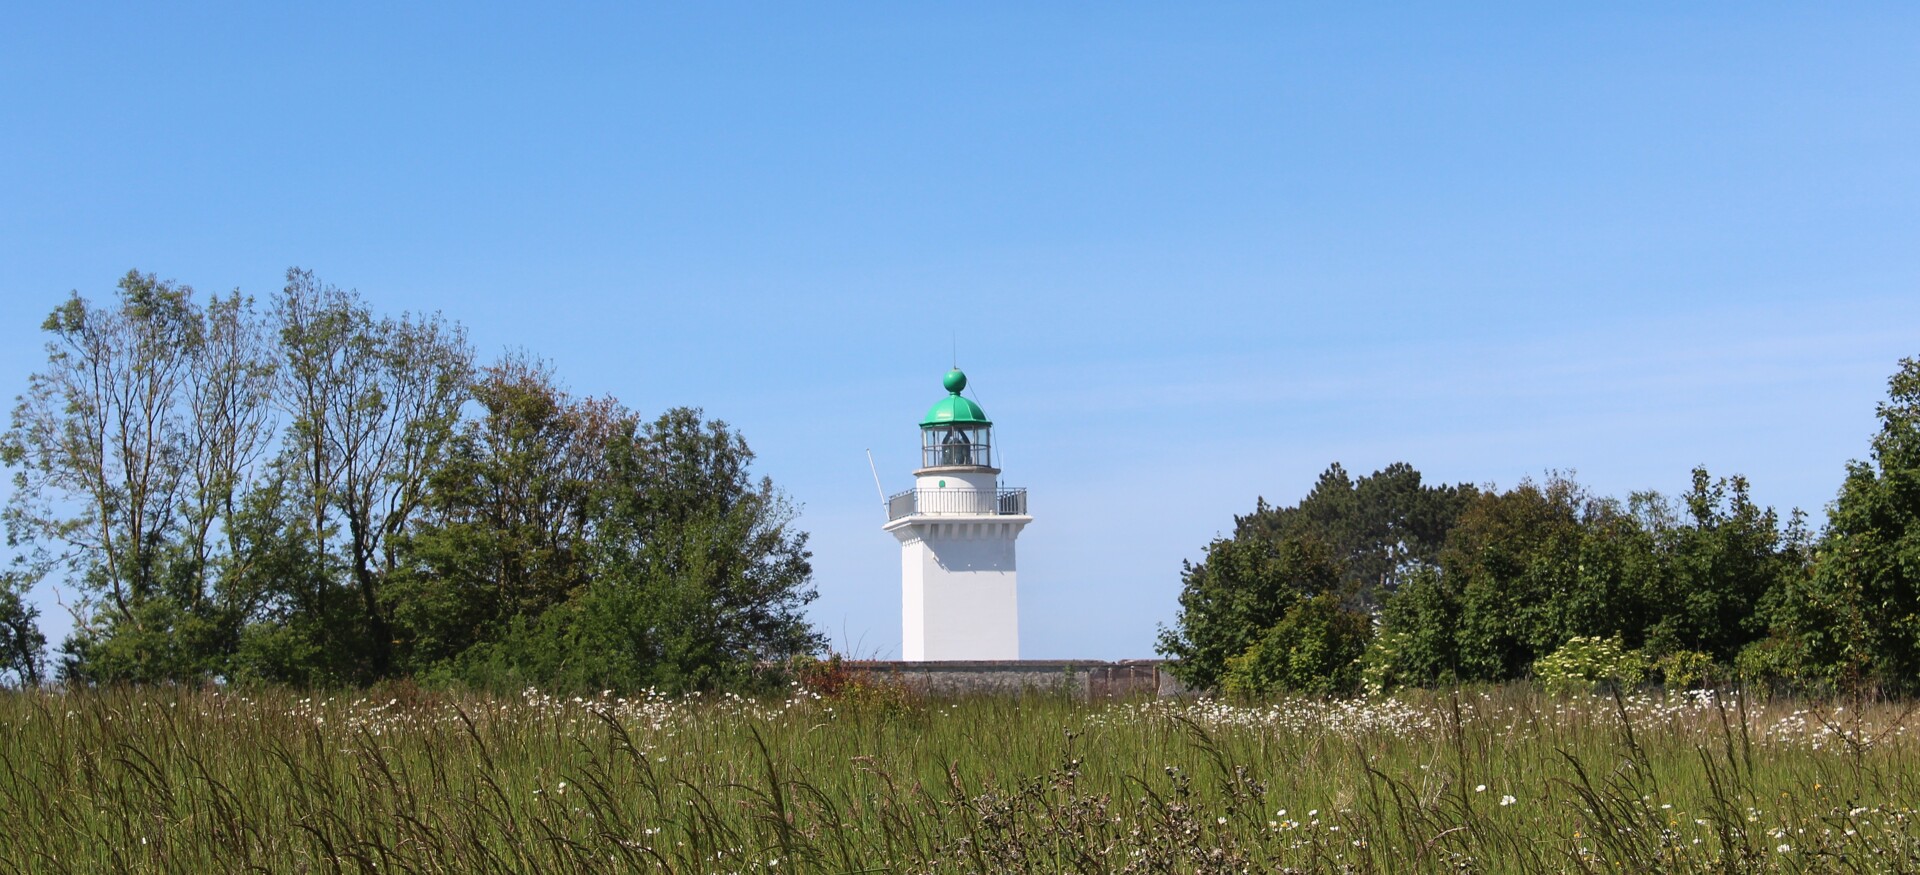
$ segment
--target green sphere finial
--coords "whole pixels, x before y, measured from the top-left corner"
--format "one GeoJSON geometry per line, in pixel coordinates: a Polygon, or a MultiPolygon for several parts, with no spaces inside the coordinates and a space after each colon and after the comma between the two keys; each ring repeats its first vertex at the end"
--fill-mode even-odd
{"type": "Polygon", "coordinates": [[[945,374],[941,383],[950,394],[936,402],[922,421],[921,428],[939,428],[951,426],[990,426],[990,421],[977,403],[961,394],[968,382],[966,375],[956,367],[945,374]]]}

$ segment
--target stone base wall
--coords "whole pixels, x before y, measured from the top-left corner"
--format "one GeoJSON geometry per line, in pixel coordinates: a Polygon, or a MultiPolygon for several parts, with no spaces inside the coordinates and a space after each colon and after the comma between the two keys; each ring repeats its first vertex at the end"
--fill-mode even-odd
{"type": "Polygon", "coordinates": [[[846,669],[902,685],[916,692],[935,696],[1016,695],[1024,693],[1068,694],[1083,701],[1129,698],[1154,698],[1185,695],[1189,691],[1165,669],[1166,660],[1123,660],[1114,662],[1091,660],[982,660],[974,661],[851,661],[844,663],[846,669]]]}

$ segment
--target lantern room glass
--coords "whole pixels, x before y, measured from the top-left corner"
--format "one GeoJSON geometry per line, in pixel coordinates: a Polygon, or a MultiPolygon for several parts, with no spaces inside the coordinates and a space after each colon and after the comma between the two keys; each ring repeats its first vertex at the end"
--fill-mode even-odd
{"type": "Polygon", "coordinates": [[[987,425],[943,425],[923,428],[923,456],[922,467],[992,467],[991,438],[991,427],[987,425]]]}

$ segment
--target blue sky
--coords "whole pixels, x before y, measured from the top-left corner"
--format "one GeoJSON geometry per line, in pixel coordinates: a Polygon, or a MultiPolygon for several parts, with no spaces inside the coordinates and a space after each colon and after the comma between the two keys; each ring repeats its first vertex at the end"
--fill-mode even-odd
{"type": "Polygon", "coordinates": [[[41,361],[39,320],[70,289],[101,299],[130,267],[213,290],[270,294],[293,264],[396,310],[440,310],[465,324],[483,356],[520,346],[549,357],[577,393],[610,394],[646,412],[692,404],[743,429],[767,473],[803,507],[821,595],[812,615],[844,650],[885,657],[899,652],[898,551],[882,522],[864,452],[871,447],[889,491],[909,485],[919,415],[935,400],[954,345],[998,431],[1008,484],[1029,486],[1036,520],[1020,541],[1024,656],[1142,658],[1173,611],[1180,567],[1260,497],[1295,502],[1329,461],[1360,473],[1403,459],[1436,480],[1502,484],[1569,468],[1601,494],[1683,489],[1692,465],[1749,476],[1760,501],[1822,513],[1849,458],[1864,456],[1887,375],[1920,348],[1920,13],[1914,5],[1618,4],[1221,5],[1209,4],[326,5],[322,12],[255,4],[140,7],[74,3],[13,8],[0,32],[0,394],[15,396],[41,361]]]}

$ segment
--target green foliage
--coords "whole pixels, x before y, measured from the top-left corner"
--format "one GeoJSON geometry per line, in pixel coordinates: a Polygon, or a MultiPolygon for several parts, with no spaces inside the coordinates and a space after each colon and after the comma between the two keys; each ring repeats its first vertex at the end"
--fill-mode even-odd
{"type": "MultiPolygon", "coordinates": [[[[357,293],[320,282],[311,272],[291,268],[272,314],[283,376],[278,394],[290,417],[275,470],[287,476],[282,496],[304,519],[287,532],[306,541],[300,549],[309,556],[324,557],[327,582],[353,595],[354,612],[325,614],[314,628],[330,639],[358,639],[363,670],[355,680],[363,682],[394,675],[398,642],[384,592],[399,562],[398,542],[418,517],[429,493],[428,476],[440,461],[469,393],[472,355],[462,328],[437,316],[378,317],[357,293]]],[[[310,573],[295,582],[304,589],[320,580],[310,573]]],[[[322,596],[318,599],[334,606],[339,600],[322,596]]]]}
{"type": "Polygon", "coordinates": [[[1785,521],[1752,501],[1744,478],[1714,478],[1703,468],[1693,471],[1691,487],[1677,503],[1653,493],[1637,493],[1626,503],[1593,496],[1571,478],[1556,475],[1504,491],[1418,488],[1418,475],[1400,465],[1352,484],[1335,465],[1300,507],[1275,510],[1262,503],[1253,516],[1236,519],[1236,537],[1210,546],[1207,561],[1187,569],[1179,627],[1162,632],[1161,651],[1184,661],[1178,671],[1202,687],[1227,681],[1237,690],[1391,688],[1405,684],[1437,685],[1462,681],[1496,682],[1524,677],[1542,660],[1577,639],[1615,639],[1665,664],[1675,685],[1696,684],[1709,668],[1767,656],[1766,670],[1791,685],[1833,675],[1820,662],[1844,640],[1834,598],[1809,586],[1810,540],[1797,513],[1785,521]],[[1291,657],[1265,642],[1297,602],[1331,591],[1325,583],[1310,591],[1284,583],[1292,573],[1282,561],[1256,562],[1289,540],[1321,544],[1348,608],[1376,605],[1379,629],[1365,634],[1356,676],[1326,665],[1320,683],[1281,679],[1291,657]]]}
{"type": "Polygon", "coordinates": [[[1382,628],[1378,636],[1379,648],[1370,647],[1365,659],[1369,667],[1369,684],[1382,692],[1407,684],[1435,683],[1459,677],[1456,635],[1459,621],[1460,599],[1454,578],[1440,573],[1439,568],[1421,568],[1388,600],[1382,611],[1382,628]]]}
{"type": "Polygon", "coordinates": [[[189,287],[131,271],[120,280],[114,302],[100,306],[74,294],[45,319],[47,367],[31,376],[0,445],[0,459],[15,469],[14,488],[4,515],[10,541],[26,547],[11,574],[24,582],[61,571],[81,594],[79,629],[63,649],[61,672],[77,680],[194,680],[207,677],[231,642],[236,618],[246,607],[231,600],[219,582],[234,569],[231,545],[223,542],[248,469],[267,441],[266,409],[273,371],[250,300],[237,293],[200,302],[189,287]]]}
{"type": "Polygon", "coordinates": [[[1872,442],[1871,462],[1852,462],[1838,496],[1829,509],[1829,525],[1817,551],[1813,572],[1805,584],[1782,599],[1773,617],[1773,639],[1748,660],[1755,670],[1826,677],[1847,686],[1875,685],[1886,691],[1911,692],[1920,687],[1920,579],[1920,359],[1909,358],[1889,381],[1889,399],[1878,407],[1881,429],[1872,442]]]}
{"type": "Polygon", "coordinates": [[[36,623],[38,612],[34,606],[26,602],[15,578],[0,578],[0,685],[10,679],[20,687],[38,686],[43,676],[43,651],[45,640],[36,623]]]}
{"type": "Polygon", "coordinates": [[[712,628],[718,614],[697,581],[688,579],[628,580],[597,581],[575,598],[533,619],[515,618],[504,635],[471,648],[449,664],[443,674],[467,685],[504,692],[532,687],[556,692],[579,693],[608,689],[630,693],[650,689],[678,692],[707,689],[736,689],[750,684],[754,665],[752,652],[727,652],[712,628]]]}
{"type": "Polygon", "coordinates": [[[1390,693],[1406,684],[1406,665],[1411,636],[1407,632],[1377,632],[1358,659],[1360,690],[1367,695],[1377,697],[1390,693]]]}
{"type": "Polygon", "coordinates": [[[401,560],[382,594],[404,647],[403,666],[423,671],[481,642],[496,639],[514,617],[538,617],[585,587],[591,572],[588,554],[596,512],[593,494],[605,472],[610,437],[633,416],[607,401],[574,400],[558,387],[545,366],[516,355],[484,370],[471,389],[481,415],[461,425],[429,479],[420,520],[395,540],[401,560]]]}
{"type": "MultiPolygon", "coordinates": [[[[1322,474],[1313,491],[1296,506],[1275,508],[1260,499],[1253,514],[1236,517],[1234,536],[1213,541],[1202,561],[1184,566],[1179,616],[1174,627],[1161,629],[1157,650],[1179,661],[1172,669],[1185,683],[1202,688],[1214,688],[1226,678],[1228,660],[1246,655],[1300,602],[1332,593],[1352,615],[1361,616],[1433,562],[1460,508],[1477,494],[1471,486],[1427,487],[1413,468],[1399,463],[1354,482],[1337,463],[1322,474]]],[[[1312,687],[1350,688],[1354,679],[1343,674],[1340,678],[1313,682],[1312,687]]],[[[1358,634],[1362,650],[1371,631],[1358,634]]],[[[1306,688],[1290,682],[1286,688],[1306,688]]]]}
{"type": "Polygon", "coordinates": [[[527,610],[498,616],[504,634],[487,636],[429,669],[429,674],[501,691],[533,686],[574,691],[659,689],[673,691],[740,687],[750,682],[756,663],[817,651],[825,641],[804,622],[799,610],[814,597],[804,535],[791,530],[791,510],[769,481],[748,475],[752,454],[743,440],[722,423],[702,420],[698,410],[674,409],[643,428],[621,416],[605,446],[604,470],[584,497],[584,524],[594,537],[568,548],[581,554],[580,582],[536,614],[527,610]]]}
{"type": "Polygon", "coordinates": [[[231,651],[237,630],[237,617],[213,617],[184,607],[168,596],[152,596],[133,603],[127,612],[108,614],[103,625],[82,627],[62,645],[61,674],[66,680],[87,683],[150,683],[166,681],[194,681],[216,675],[222,666],[222,654],[231,651]]]}
{"type": "Polygon", "coordinates": [[[1753,505],[1743,478],[1717,479],[1697,468],[1680,512],[1656,493],[1636,494],[1627,505],[1591,496],[1569,478],[1554,476],[1541,485],[1527,482],[1503,493],[1483,492],[1463,513],[1432,572],[1411,577],[1382,612],[1384,629],[1406,637],[1395,654],[1394,672],[1406,682],[1436,684],[1459,680],[1497,681],[1523,677],[1536,662],[1576,638],[1615,638],[1656,658],[1676,654],[1675,671],[1692,678],[1695,653],[1725,665],[1766,632],[1768,606],[1779,604],[1804,575],[1807,542],[1797,516],[1783,526],[1774,512],[1753,505]]]}
{"type": "Polygon", "coordinates": [[[1653,601],[1652,625],[1643,637],[1654,651],[1693,650],[1704,652],[1720,663],[1730,662],[1741,649],[1767,632],[1766,605],[1777,598],[1805,572],[1808,540],[1797,513],[1783,525],[1774,511],[1753,504],[1745,478],[1711,479],[1704,468],[1694,469],[1691,490],[1682,498],[1685,520],[1677,524],[1657,496],[1636,497],[1642,505],[1643,525],[1655,540],[1661,574],[1649,596],[1653,601]]]}
{"type": "Polygon", "coordinates": [[[1750,644],[1737,655],[1733,666],[1734,674],[1744,682],[1767,688],[1828,694],[1839,690],[1843,680],[1838,673],[1839,664],[1830,651],[1822,652],[1811,647],[1805,638],[1777,631],[1768,637],[1750,644]]]}
{"type": "Polygon", "coordinates": [[[1279,541],[1291,537],[1308,537],[1326,544],[1338,561],[1341,580],[1365,605],[1374,605],[1398,587],[1412,571],[1435,562],[1451,528],[1479,491],[1470,485],[1425,486],[1418,471],[1404,463],[1395,463],[1355,481],[1337,462],[1322,473],[1312,490],[1297,506],[1273,507],[1260,498],[1253,513],[1235,520],[1235,539],[1279,541]]]}
{"type": "Polygon", "coordinates": [[[1711,654],[1698,651],[1678,650],[1663,655],[1652,666],[1658,673],[1664,686],[1670,690],[1679,690],[1700,688],[1719,679],[1718,664],[1711,654]]]}
{"type": "Polygon", "coordinates": [[[176,402],[189,374],[188,357],[199,348],[200,325],[190,289],[131,272],[120,280],[117,307],[96,307],[76,293],[50,314],[41,327],[49,334],[46,369],[30,376],[0,447],[0,455],[15,471],[15,488],[5,513],[9,540],[33,548],[17,563],[16,576],[32,580],[53,569],[66,570],[117,619],[126,619],[147,600],[162,596],[168,540],[177,532],[174,511],[183,496],[186,422],[176,402]]]}
{"type": "Polygon", "coordinates": [[[1359,689],[1361,680],[1361,655],[1367,650],[1371,621],[1366,613],[1345,606],[1338,595],[1330,592],[1298,601],[1246,652],[1229,660],[1220,684],[1226,692],[1244,696],[1265,696],[1283,692],[1296,692],[1317,695],[1349,694],[1359,689]]]}
{"type": "Polygon", "coordinates": [[[1771,618],[1828,604],[1803,590],[1810,549],[1797,514],[1783,524],[1775,512],[1753,504],[1744,478],[1715,479],[1702,467],[1677,505],[1652,492],[1634,495],[1627,504],[1593,496],[1571,478],[1556,475],[1503,491],[1421,487],[1418,473],[1398,464],[1354,483],[1335,465],[1298,507],[1275,509],[1261,503],[1252,516],[1236,518],[1236,535],[1210,546],[1205,561],[1186,570],[1177,628],[1161,632],[1161,651],[1180,660],[1183,679],[1203,687],[1228,682],[1237,690],[1391,688],[1397,685],[1509,680],[1526,676],[1536,663],[1577,638],[1616,639],[1655,658],[1673,655],[1675,676],[1687,684],[1699,675],[1696,654],[1725,665],[1769,632],[1771,618]],[[1356,675],[1328,663],[1313,684],[1281,667],[1300,663],[1291,638],[1269,636],[1300,601],[1335,591],[1352,610],[1378,606],[1380,644],[1364,649],[1356,675]],[[1319,545],[1318,583],[1288,561],[1305,544],[1319,545]]]}
{"type": "Polygon", "coordinates": [[[1644,681],[1651,666],[1641,653],[1626,648],[1618,636],[1608,638],[1575,636],[1550,654],[1534,662],[1532,669],[1534,679],[1551,693],[1589,692],[1599,686],[1629,688],[1644,681]]]}
{"type": "Polygon", "coordinates": [[[1246,653],[1299,602],[1335,591],[1340,579],[1338,569],[1328,548],[1316,539],[1293,537],[1278,542],[1249,538],[1219,539],[1209,546],[1204,562],[1187,566],[1180,598],[1181,613],[1177,630],[1161,630],[1159,650],[1179,661],[1172,667],[1182,681],[1196,688],[1213,688],[1223,681],[1230,660],[1246,653]]]}
{"type": "Polygon", "coordinates": [[[1447,613],[1454,613],[1455,669],[1461,679],[1492,681],[1523,676],[1533,662],[1575,636],[1609,635],[1644,630],[1650,611],[1646,582],[1657,577],[1656,562],[1645,536],[1615,503],[1591,497],[1571,479],[1555,476],[1540,486],[1527,481],[1504,493],[1484,492],[1462,517],[1441,557],[1441,575],[1457,602],[1447,613]]]}
{"type": "Polygon", "coordinates": [[[769,481],[749,478],[745,440],[693,410],[673,410],[649,426],[611,400],[569,398],[542,364],[514,355],[475,376],[462,329],[438,316],[381,317],[360,297],[295,268],[265,315],[238,293],[198,301],[190,288],[130,272],[106,307],[74,295],[47,319],[48,357],[0,438],[0,459],[16,470],[5,518],[10,539],[27,548],[0,589],[0,673],[37,683],[43,642],[19,593],[46,574],[60,573],[83,594],[75,634],[61,647],[60,674],[75,684],[224,681],[325,687],[416,675],[500,687],[525,682],[581,688],[709,688],[741,685],[755,662],[813,650],[822,642],[798,613],[813,596],[804,535],[792,529],[792,510],[769,481]]]}
{"type": "Polygon", "coordinates": [[[281,474],[295,460],[284,454],[270,463],[267,474],[246,496],[232,523],[237,561],[223,582],[230,599],[247,606],[246,620],[227,666],[226,675],[233,680],[324,687],[361,683],[377,675],[370,656],[374,652],[355,592],[340,583],[343,576],[340,557],[325,550],[326,536],[316,534],[295,475],[281,474]]]}

